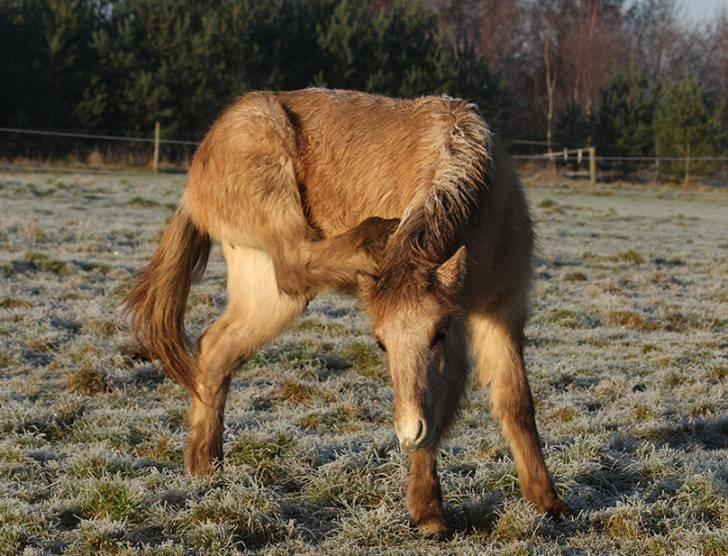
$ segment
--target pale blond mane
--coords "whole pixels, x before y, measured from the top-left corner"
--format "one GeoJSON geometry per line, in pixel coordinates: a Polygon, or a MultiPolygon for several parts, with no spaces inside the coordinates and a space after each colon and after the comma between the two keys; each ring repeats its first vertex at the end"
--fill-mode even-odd
{"type": "Polygon", "coordinates": [[[439,162],[429,191],[424,195],[421,202],[411,205],[403,217],[400,225],[388,242],[386,253],[380,265],[380,278],[372,295],[381,303],[387,298],[404,296],[416,292],[426,285],[427,273],[436,265],[443,262],[454,250],[463,237],[463,228],[479,213],[487,184],[487,173],[491,158],[491,133],[474,104],[453,99],[453,124],[449,136],[444,137],[438,148],[439,162]]]}

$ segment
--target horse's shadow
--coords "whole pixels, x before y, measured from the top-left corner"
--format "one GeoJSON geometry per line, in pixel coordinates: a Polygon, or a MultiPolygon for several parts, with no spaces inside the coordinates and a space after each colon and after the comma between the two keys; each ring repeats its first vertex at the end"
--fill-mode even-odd
{"type": "MultiPolygon", "coordinates": [[[[571,481],[575,486],[566,501],[573,509],[578,518],[557,522],[547,521],[541,533],[547,537],[576,534],[587,530],[593,526],[588,520],[578,519],[579,513],[605,509],[616,506],[621,501],[650,486],[646,483],[651,480],[640,474],[635,464],[640,460],[633,451],[647,439],[657,447],[665,446],[683,452],[706,450],[710,451],[728,449],[728,416],[685,421],[669,426],[659,426],[640,431],[638,435],[621,435],[614,438],[609,448],[615,453],[615,457],[597,469],[575,475],[571,481]]],[[[493,492],[462,503],[459,507],[450,505],[447,509],[448,517],[454,533],[469,533],[494,530],[507,497],[503,492],[493,492]]],[[[659,488],[663,493],[680,488],[683,481],[678,479],[671,484],[660,483],[659,488]]]]}
{"type": "MultiPolygon", "coordinates": [[[[632,434],[616,433],[604,454],[610,454],[600,467],[572,476],[569,481],[572,485],[566,501],[573,509],[576,517],[559,522],[544,519],[539,527],[539,536],[551,539],[585,533],[595,526],[592,519],[579,514],[609,509],[652,486],[663,494],[682,487],[683,479],[673,479],[671,483],[659,484],[659,479],[650,479],[639,472],[640,456],[635,452],[647,440],[657,447],[666,446],[685,453],[703,450],[718,450],[728,448],[728,417],[719,417],[683,421],[670,426],[661,426],[643,429],[632,434]]],[[[446,505],[445,511],[451,530],[451,535],[489,533],[497,530],[508,499],[513,498],[513,493],[498,490],[483,492],[473,490],[470,494],[446,505]]],[[[283,517],[297,523],[307,541],[316,544],[334,532],[340,526],[336,509],[298,501],[282,505],[283,517]]],[[[455,474],[462,474],[462,469],[455,474]]]]}
{"type": "Polygon", "coordinates": [[[698,419],[680,423],[673,426],[657,427],[647,430],[643,436],[659,445],[665,445],[675,449],[688,449],[699,448],[707,450],[719,450],[728,448],[728,417],[724,417],[698,419]]]}

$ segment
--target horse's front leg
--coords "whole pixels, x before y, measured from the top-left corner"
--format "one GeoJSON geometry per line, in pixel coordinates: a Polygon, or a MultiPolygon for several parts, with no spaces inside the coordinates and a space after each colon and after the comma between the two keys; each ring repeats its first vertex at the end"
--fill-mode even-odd
{"type": "Polygon", "coordinates": [[[491,386],[491,398],[492,414],[500,423],[503,435],[511,448],[523,496],[541,511],[552,517],[558,518],[571,515],[571,510],[558,496],[544,460],[536,424],[534,406],[526,372],[523,354],[523,318],[509,320],[497,312],[470,315],[470,320],[475,361],[479,369],[482,382],[491,386]]]}
{"type": "Polygon", "coordinates": [[[407,504],[413,523],[424,536],[439,538],[444,537],[448,531],[448,527],[442,506],[442,498],[439,480],[437,474],[435,448],[423,448],[410,453],[410,467],[407,490],[407,504]]]}

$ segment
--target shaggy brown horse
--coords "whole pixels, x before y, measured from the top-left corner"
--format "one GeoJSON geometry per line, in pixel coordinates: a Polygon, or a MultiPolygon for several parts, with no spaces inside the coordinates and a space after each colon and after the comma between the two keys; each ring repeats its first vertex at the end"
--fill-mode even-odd
{"type": "Polygon", "coordinates": [[[456,415],[471,360],[484,384],[490,384],[492,409],[511,448],[524,496],[541,510],[555,516],[570,511],[557,495],[542,456],[522,354],[534,239],[525,197],[511,166],[473,104],[443,96],[404,101],[350,91],[309,89],[291,92],[257,92],[244,95],[223,113],[205,137],[192,162],[184,195],[149,265],[141,271],[137,285],[127,299],[136,337],[149,354],[161,360],[167,373],[192,393],[186,468],[193,474],[221,463],[224,405],[231,377],[238,365],[295,319],[318,292],[334,288],[359,294],[369,314],[379,346],[386,351],[395,394],[395,430],[411,461],[407,500],[411,517],[423,534],[437,536],[447,532],[435,462],[436,448],[456,415]],[[192,279],[204,270],[212,239],[222,243],[228,270],[228,304],[226,312],[202,336],[195,356],[184,333],[184,312],[192,279]]]}

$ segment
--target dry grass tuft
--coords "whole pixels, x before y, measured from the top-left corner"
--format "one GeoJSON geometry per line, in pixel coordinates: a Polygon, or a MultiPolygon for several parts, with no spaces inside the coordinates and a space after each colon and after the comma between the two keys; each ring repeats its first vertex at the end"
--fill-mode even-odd
{"type": "Polygon", "coordinates": [[[613,311],[609,313],[608,319],[609,325],[618,326],[640,331],[656,331],[659,327],[657,324],[650,321],[645,320],[642,316],[635,312],[631,311],[613,311]]]}
{"type": "Polygon", "coordinates": [[[27,308],[32,307],[30,303],[26,301],[9,297],[0,298],[0,308],[5,309],[12,309],[27,308]]]}
{"type": "Polygon", "coordinates": [[[629,249],[629,250],[619,253],[616,258],[617,260],[625,263],[629,263],[635,265],[641,265],[645,263],[645,259],[643,257],[640,253],[633,249],[629,249]]]}
{"type": "Polygon", "coordinates": [[[98,481],[81,505],[79,514],[87,519],[111,519],[116,521],[137,520],[141,517],[142,503],[129,490],[126,484],[120,481],[104,479],[98,481]]]}
{"type": "Polygon", "coordinates": [[[105,374],[90,364],[84,364],[80,369],[67,375],[66,386],[69,391],[89,395],[95,395],[106,392],[111,391],[111,386],[105,374]]]}
{"type": "Polygon", "coordinates": [[[381,355],[378,350],[369,342],[365,342],[358,339],[347,344],[338,351],[338,355],[345,361],[349,363],[355,371],[362,375],[375,380],[384,380],[387,375],[381,355]]]}
{"type": "Polygon", "coordinates": [[[280,480],[285,474],[286,470],[281,461],[294,447],[294,440],[290,435],[279,433],[273,437],[264,438],[251,434],[244,434],[237,438],[227,455],[228,461],[237,465],[246,465],[251,467],[257,480],[267,484],[280,480]]]}

